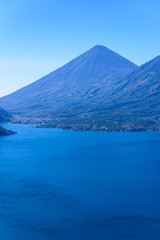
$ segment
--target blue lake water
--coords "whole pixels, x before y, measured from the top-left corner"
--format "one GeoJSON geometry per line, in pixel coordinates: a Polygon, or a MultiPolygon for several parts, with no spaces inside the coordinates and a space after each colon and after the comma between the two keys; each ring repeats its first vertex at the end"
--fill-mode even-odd
{"type": "Polygon", "coordinates": [[[101,240],[122,240],[126,239],[145,240],[160,240],[160,134],[156,132],[105,133],[79,132],[64,131],[59,129],[43,129],[33,128],[23,125],[4,125],[9,128],[20,133],[18,134],[0,138],[0,240],[101,240]]]}

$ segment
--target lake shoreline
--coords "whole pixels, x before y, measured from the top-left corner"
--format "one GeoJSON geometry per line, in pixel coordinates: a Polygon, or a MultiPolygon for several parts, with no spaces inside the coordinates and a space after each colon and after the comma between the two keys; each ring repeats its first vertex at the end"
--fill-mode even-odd
{"type": "MultiPolygon", "coordinates": [[[[149,129],[141,127],[133,128],[121,128],[117,129],[97,128],[82,127],[82,125],[76,126],[77,127],[68,126],[64,126],[53,124],[47,124],[34,122],[30,121],[24,122],[18,122],[12,121],[7,124],[16,125],[31,125],[31,128],[41,128],[52,129],[56,128],[57,129],[61,129],[67,131],[83,132],[88,131],[95,132],[99,133],[98,132],[114,133],[136,132],[159,132],[160,130],[160,129],[149,129]]],[[[14,132],[10,134],[15,134],[18,132],[14,132]]]]}
{"type": "Polygon", "coordinates": [[[3,136],[7,136],[15,134],[16,134],[18,133],[11,130],[5,128],[1,126],[0,127],[0,137],[3,136]]]}
{"type": "Polygon", "coordinates": [[[159,121],[155,125],[154,123],[153,125],[151,120],[143,119],[135,121],[128,120],[125,118],[120,120],[116,119],[113,121],[110,119],[106,120],[102,119],[82,119],[76,118],[78,119],[72,118],[74,119],[68,118],[40,118],[21,117],[17,115],[18,116],[14,115],[16,116],[12,118],[10,122],[11,124],[15,124],[38,125],[35,127],[40,128],[59,128],[64,130],[75,131],[82,131],[103,132],[134,132],[155,131],[160,131],[159,121]]]}

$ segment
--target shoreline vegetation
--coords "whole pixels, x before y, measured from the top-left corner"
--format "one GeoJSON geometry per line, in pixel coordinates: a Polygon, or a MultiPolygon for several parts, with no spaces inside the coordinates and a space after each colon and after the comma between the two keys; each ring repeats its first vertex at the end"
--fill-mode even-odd
{"type": "Polygon", "coordinates": [[[6,129],[1,126],[0,127],[0,136],[6,136],[14,134],[15,134],[17,133],[11,130],[6,129]]]}
{"type": "Polygon", "coordinates": [[[82,121],[81,119],[66,119],[68,118],[60,119],[62,118],[56,119],[34,118],[33,119],[29,118],[17,118],[19,119],[15,119],[10,122],[12,124],[23,124],[30,125],[28,124],[34,125],[38,125],[36,126],[31,126],[34,128],[59,128],[64,130],[75,131],[83,131],[104,132],[129,132],[156,131],[160,131],[159,124],[159,123],[152,122],[152,121],[148,119],[138,120],[136,123],[136,120],[132,121],[127,120],[121,122],[117,120],[117,121],[108,120],[100,119],[87,119],[82,121]]]}

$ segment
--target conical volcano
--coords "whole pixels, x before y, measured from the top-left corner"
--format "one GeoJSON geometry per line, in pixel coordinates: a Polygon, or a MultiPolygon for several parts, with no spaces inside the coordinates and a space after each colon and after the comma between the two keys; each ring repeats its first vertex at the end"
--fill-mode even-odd
{"type": "Polygon", "coordinates": [[[43,113],[43,117],[46,112],[55,112],[61,109],[72,105],[81,102],[85,105],[85,101],[91,97],[96,90],[106,85],[106,83],[112,80],[112,84],[117,77],[125,76],[137,68],[137,66],[125,58],[103,46],[98,45],[89,50],[60,68],[49,74],[37,81],[11,94],[0,99],[0,106],[15,113],[23,114],[27,113],[32,115],[33,111],[37,116],[43,113]]]}

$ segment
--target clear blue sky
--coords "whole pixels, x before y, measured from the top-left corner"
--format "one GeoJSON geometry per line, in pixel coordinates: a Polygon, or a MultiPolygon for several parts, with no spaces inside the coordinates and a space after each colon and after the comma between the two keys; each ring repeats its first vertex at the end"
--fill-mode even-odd
{"type": "Polygon", "coordinates": [[[158,0],[78,0],[0,0],[0,87],[0,96],[4,95],[32,82],[72,59],[95,45],[100,44],[105,46],[115,51],[139,65],[155,57],[160,54],[160,1],[158,0]]]}

